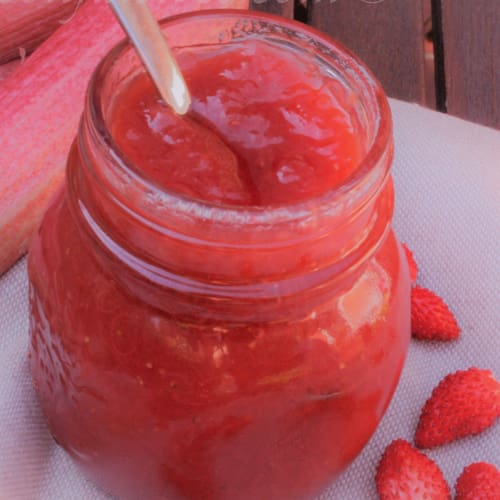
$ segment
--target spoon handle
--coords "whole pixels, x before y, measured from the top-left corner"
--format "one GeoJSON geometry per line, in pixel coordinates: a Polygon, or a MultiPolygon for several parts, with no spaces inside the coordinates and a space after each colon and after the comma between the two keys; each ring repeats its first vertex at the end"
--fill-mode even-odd
{"type": "Polygon", "coordinates": [[[176,113],[181,115],[186,113],[191,103],[191,97],[183,76],[173,55],[169,48],[158,24],[145,0],[110,0],[111,7],[124,30],[133,44],[164,101],[171,106],[176,113]]]}

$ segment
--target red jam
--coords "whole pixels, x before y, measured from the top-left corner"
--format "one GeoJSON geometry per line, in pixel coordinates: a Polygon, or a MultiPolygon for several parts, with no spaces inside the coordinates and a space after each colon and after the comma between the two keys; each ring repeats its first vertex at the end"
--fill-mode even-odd
{"type": "Polygon", "coordinates": [[[67,185],[48,211],[29,254],[31,317],[31,368],[35,387],[52,434],[90,478],[105,489],[123,499],[274,500],[310,498],[325,489],[362,449],[379,423],[397,383],[409,340],[409,275],[390,225],[393,204],[392,185],[386,177],[391,148],[352,190],[344,188],[366,154],[366,146],[352,114],[347,111],[348,92],[314,63],[312,57],[251,36],[243,41],[178,50],[178,58],[193,95],[193,110],[185,117],[174,116],[159,99],[148,78],[141,74],[120,83],[102,114],[115,144],[101,138],[95,115],[86,109],[80,135],[69,156],[67,185]],[[342,203],[328,205],[330,193],[345,192],[342,203]]]}
{"type": "Polygon", "coordinates": [[[339,92],[313,61],[257,40],[251,40],[218,50],[183,50],[177,56],[193,99],[191,110],[187,117],[179,117],[162,102],[150,79],[144,74],[135,79],[116,101],[112,120],[112,133],[119,147],[143,173],[161,185],[179,193],[212,202],[245,205],[268,205],[293,203],[322,194],[342,183],[360,162],[361,148],[349,115],[339,104],[339,92]]]}

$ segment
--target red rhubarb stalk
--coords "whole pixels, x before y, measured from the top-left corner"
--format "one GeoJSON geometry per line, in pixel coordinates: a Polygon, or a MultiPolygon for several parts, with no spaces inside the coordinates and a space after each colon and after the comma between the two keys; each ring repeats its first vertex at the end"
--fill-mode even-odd
{"type": "Polygon", "coordinates": [[[0,0],[0,64],[30,52],[34,49],[63,23],[67,21],[74,13],[81,0],[0,0]]]}
{"type": "Polygon", "coordinates": [[[0,66],[0,83],[8,77],[21,63],[21,59],[17,59],[1,65],[0,66]]]}
{"type": "MultiPolygon", "coordinates": [[[[44,211],[54,192],[61,184],[64,174],[64,166],[71,142],[76,133],[87,84],[92,71],[102,57],[124,34],[106,2],[102,0],[87,0],[67,23],[63,25],[38,48],[11,76],[0,83],[0,197],[0,275],[26,251],[30,238],[40,221],[44,211]]],[[[181,12],[202,8],[229,7],[247,7],[248,0],[185,0],[180,2],[169,0],[150,0],[149,4],[158,18],[181,12]]]]}

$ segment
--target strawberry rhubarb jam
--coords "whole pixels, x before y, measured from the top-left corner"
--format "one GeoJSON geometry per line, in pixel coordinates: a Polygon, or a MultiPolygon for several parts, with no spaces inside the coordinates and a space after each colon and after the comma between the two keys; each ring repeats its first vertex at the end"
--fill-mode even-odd
{"type": "Polygon", "coordinates": [[[180,16],[162,24],[192,93],[193,104],[187,116],[177,116],[162,102],[129,45],[119,45],[99,65],[90,84],[80,129],[68,158],[66,185],[50,207],[31,246],[29,261],[31,320],[30,362],[35,387],[52,435],[91,479],[109,492],[123,499],[274,500],[311,498],[329,486],[366,444],[384,413],[398,381],[409,341],[409,278],[404,256],[391,228],[393,192],[390,170],[393,144],[388,104],[379,85],[356,59],[321,34],[290,21],[253,13],[218,12],[180,16]]]}

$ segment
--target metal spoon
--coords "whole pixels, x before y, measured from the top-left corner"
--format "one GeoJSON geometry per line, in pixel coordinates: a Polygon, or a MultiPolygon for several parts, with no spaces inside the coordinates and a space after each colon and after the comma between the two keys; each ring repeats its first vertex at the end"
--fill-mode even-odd
{"type": "Polygon", "coordinates": [[[160,94],[166,103],[171,106],[176,113],[181,115],[186,113],[191,103],[191,97],[183,76],[173,55],[169,48],[158,24],[145,0],[110,0],[111,7],[122,27],[135,47],[142,61],[155,84],[160,94]]]}

